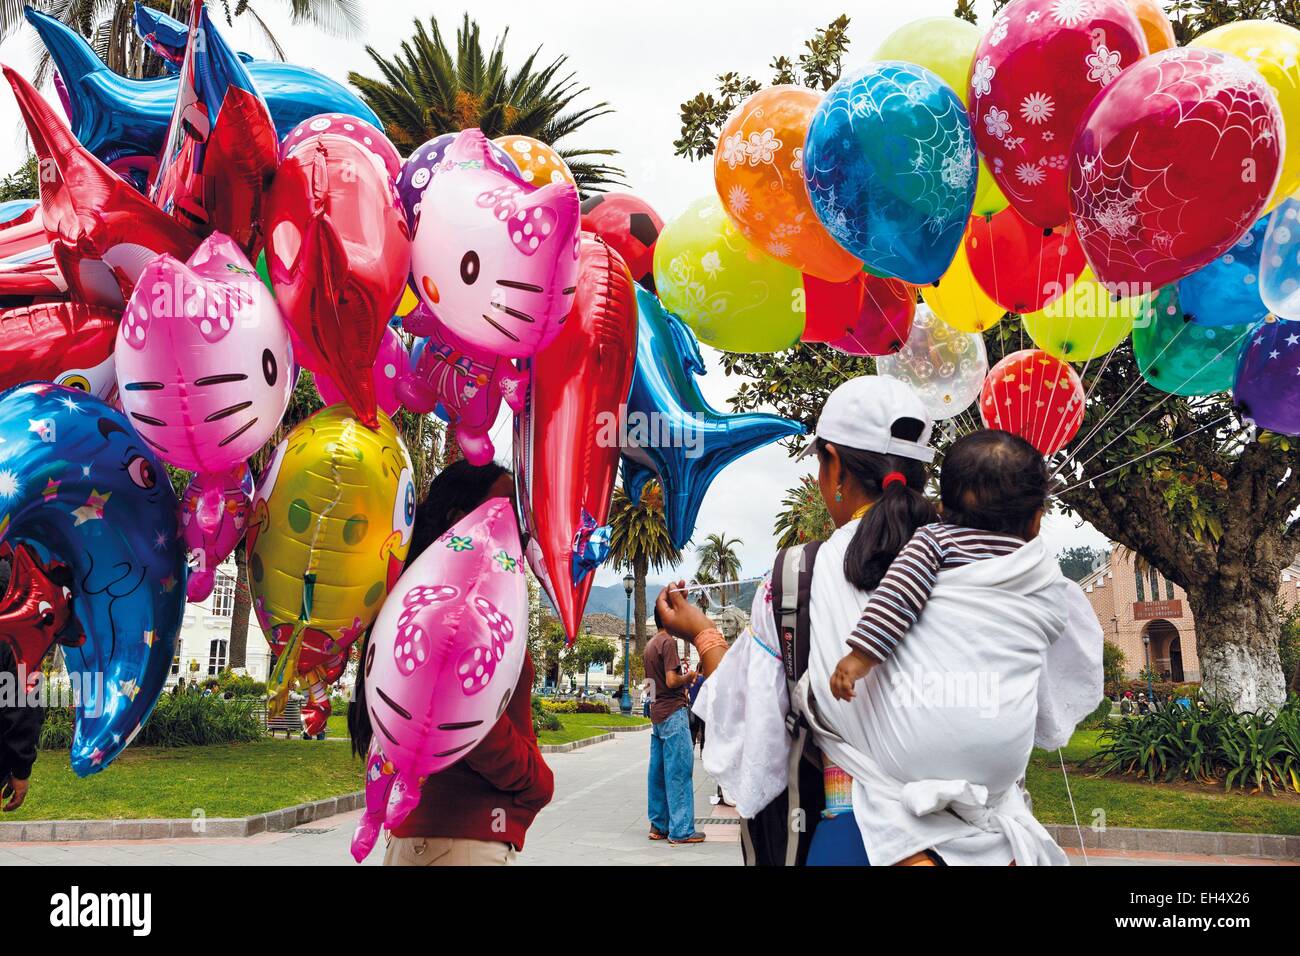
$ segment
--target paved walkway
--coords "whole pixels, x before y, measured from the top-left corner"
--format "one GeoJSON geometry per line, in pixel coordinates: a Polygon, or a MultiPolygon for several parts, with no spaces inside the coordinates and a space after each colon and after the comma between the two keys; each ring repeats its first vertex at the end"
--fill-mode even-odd
{"type": "MultiPolygon", "coordinates": [[[[740,865],[739,824],[733,810],[708,803],[715,787],[696,762],[696,816],[708,838],[705,844],[675,847],[648,840],[645,813],[645,779],[649,740],[645,734],[629,734],[570,753],[547,755],[556,777],[556,800],[537,817],[520,860],[523,865],[740,865]]],[[[80,843],[0,843],[0,865],[87,865],[354,865],[347,850],[359,811],[314,822],[284,833],[266,833],[247,839],[189,839],[169,841],[96,841],[80,843]]],[[[1260,859],[1119,853],[1093,850],[1087,855],[1092,865],[1275,864],[1260,859]]],[[[382,842],[365,863],[378,866],[383,856],[382,842]]],[[[1083,862],[1076,848],[1070,855],[1076,866],[1083,862]]]]}

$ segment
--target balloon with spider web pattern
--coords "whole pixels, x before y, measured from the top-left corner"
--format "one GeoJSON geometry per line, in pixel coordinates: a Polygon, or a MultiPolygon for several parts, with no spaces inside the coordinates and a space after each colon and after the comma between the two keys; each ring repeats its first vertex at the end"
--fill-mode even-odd
{"type": "Polygon", "coordinates": [[[1076,134],[1070,160],[1070,214],[1092,268],[1110,291],[1131,296],[1176,282],[1227,252],[1262,215],[1279,175],[1285,133],[1275,94],[1259,74],[1244,61],[1209,49],[1164,50],[1127,69],[1091,104],[1076,134]]]}

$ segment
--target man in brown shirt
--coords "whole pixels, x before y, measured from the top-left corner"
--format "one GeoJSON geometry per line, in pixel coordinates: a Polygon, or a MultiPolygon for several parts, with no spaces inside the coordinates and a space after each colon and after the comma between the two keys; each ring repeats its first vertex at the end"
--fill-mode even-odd
{"type": "Polygon", "coordinates": [[[705,836],[694,828],[693,751],[688,715],[689,702],[688,689],[697,676],[693,671],[682,672],[676,639],[661,628],[646,646],[643,658],[646,678],[650,683],[651,750],[648,775],[648,812],[651,840],[667,839],[673,845],[703,842],[705,836]]]}

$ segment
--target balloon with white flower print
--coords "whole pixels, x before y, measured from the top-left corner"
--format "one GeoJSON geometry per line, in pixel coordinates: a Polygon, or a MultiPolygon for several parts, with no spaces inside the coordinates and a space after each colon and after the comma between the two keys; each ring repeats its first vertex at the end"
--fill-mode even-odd
{"type": "Polygon", "coordinates": [[[969,113],[979,152],[986,159],[1000,188],[1022,216],[1043,229],[1065,224],[1069,215],[1067,177],[1069,147],[1082,114],[1097,93],[1148,52],[1141,25],[1125,0],[1013,0],[996,15],[976,50],[970,76],[969,113]]]}
{"type": "Polygon", "coordinates": [[[936,420],[951,418],[968,408],[978,397],[988,369],[987,355],[981,334],[960,331],[941,321],[926,304],[917,306],[909,338],[903,348],[895,354],[876,358],[876,373],[900,379],[911,385],[921,398],[930,416],[936,420]]]}
{"type": "Polygon", "coordinates": [[[840,79],[828,92],[813,117],[804,146],[803,172],[814,211],[834,239],[873,273],[918,285],[936,281],[947,270],[960,244],[974,200],[978,165],[969,121],[959,96],[932,71],[911,63],[893,60],[873,63],[840,79]]]}
{"type": "Polygon", "coordinates": [[[1283,202],[1270,216],[1263,243],[1260,262],[1260,295],[1265,306],[1280,318],[1300,321],[1300,192],[1283,202]]]}

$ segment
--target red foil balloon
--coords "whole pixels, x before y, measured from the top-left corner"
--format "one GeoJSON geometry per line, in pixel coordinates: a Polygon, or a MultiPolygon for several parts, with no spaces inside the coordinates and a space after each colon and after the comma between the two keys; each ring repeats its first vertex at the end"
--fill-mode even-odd
{"type": "Polygon", "coordinates": [[[65,123],[25,78],[7,66],[3,72],[13,88],[41,170],[41,213],[54,257],[72,300],[121,310],[145,264],[163,252],[185,261],[197,245],[199,238],[167,216],[79,144],[65,123]]]}
{"type": "Polygon", "coordinates": [[[518,503],[530,539],[526,551],[528,562],[546,590],[571,641],[576,636],[594,578],[593,571],[609,553],[607,519],[620,456],[619,423],[623,421],[636,358],[637,309],[632,276],[618,253],[601,239],[584,232],[581,243],[578,284],[574,304],[557,339],[531,359],[531,384],[523,412],[517,417],[514,451],[518,503]]]}
{"type": "Polygon", "coordinates": [[[655,291],[653,272],[654,249],[664,221],[649,204],[631,193],[618,192],[592,195],[582,203],[581,229],[596,235],[610,245],[623,258],[635,281],[651,291],[655,291]]]}
{"type": "Polygon", "coordinates": [[[34,687],[44,657],[56,642],[69,646],[80,646],[85,640],[72,614],[71,572],[59,563],[46,568],[31,547],[23,543],[12,549],[6,544],[0,547],[0,556],[11,559],[11,572],[7,589],[0,597],[0,641],[10,644],[15,661],[27,668],[27,689],[34,687]]]}
{"type": "Polygon", "coordinates": [[[802,340],[806,342],[823,342],[844,353],[857,356],[879,356],[892,354],[901,349],[909,337],[916,304],[916,288],[898,279],[881,277],[861,271],[846,283],[832,283],[804,273],[806,322],[802,340]]]}
{"type": "Polygon", "coordinates": [[[359,418],[368,427],[378,426],[372,369],[388,323],[399,302],[409,268],[410,244],[407,223],[387,175],[360,143],[326,132],[296,147],[279,168],[266,202],[267,266],[277,300],[305,353],[299,361],[309,368],[326,369],[359,418]]]}
{"type": "Polygon", "coordinates": [[[53,302],[0,311],[0,391],[28,381],[47,381],[80,389],[109,402],[116,395],[116,377],[112,359],[120,311],[68,302],[53,302]]]}
{"type": "Polygon", "coordinates": [[[989,371],[982,388],[980,400],[981,417],[986,427],[1007,431],[1026,439],[1046,456],[1060,450],[1077,434],[1084,417],[1084,390],[1078,375],[1070,365],[1039,349],[1016,351],[1006,356],[989,371]]]}
{"type": "Polygon", "coordinates": [[[997,304],[1011,312],[1022,314],[1035,312],[1061,296],[1083,271],[1087,264],[1077,236],[1069,224],[1048,230],[1028,222],[1012,206],[990,217],[977,217],[972,219],[965,238],[967,257],[972,272],[980,286],[997,304]]]}
{"type": "Polygon", "coordinates": [[[1227,252],[1252,226],[1264,211],[1279,176],[1285,132],[1275,93],[1246,62],[1211,49],[1185,48],[1156,53],[1127,71],[1091,104],[1074,141],[1070,165],[1071,213],[1085,253],[1099,280],[1116,295],[1128,296],[1148,292],[1183,278],[1227,252]]]}
{"type": "Polygon", "coordinates": [[[1148,51],[1141,25],[1126,0],[1014,0],[998,13],[975,51],[970,74],[969,111],[977,147],[1009,202],[1030,222],[1044,229],[1065,224],[1069,213],[1067,179],[1070,144],[1084,111],[1095,96],[1148,51]]]}
{"type": "Polygon", "coordinates": [[[41,208],[38,202],[29,209],[0,226],[0,296],[62,296],[68,289],[54,260],[44,226],[41,208]]]}

